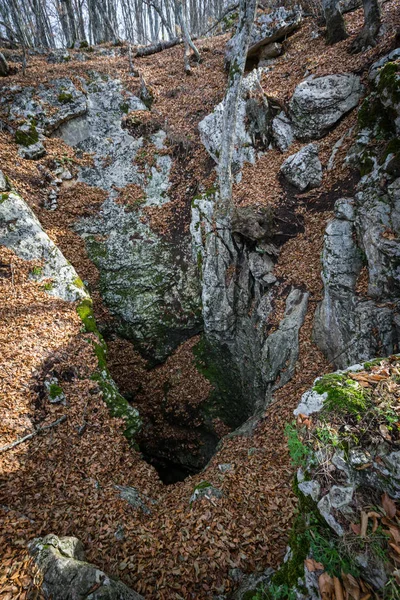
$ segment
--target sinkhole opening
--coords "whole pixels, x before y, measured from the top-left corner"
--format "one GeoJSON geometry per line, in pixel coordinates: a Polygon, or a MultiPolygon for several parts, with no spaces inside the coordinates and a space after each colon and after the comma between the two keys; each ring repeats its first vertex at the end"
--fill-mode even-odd
{"type": "Polygon", "coordinates": [[[241,373],[228,348],[211,343],[202,336],[188,342],[186,347],[177,351],[163,364],[131,376],[135,385],[125,395],[139,411],[143,425],[136,439],[144,460],[154,467],[163,483],[167,485],[179,482],[202,471],[217,451],[220,440],[240,426],[253,415],[259,391],[254,384],[254,373],[251,365],[244,365],[241,373]],[[243,374],[249,379],[246,384],[243,374]]]}

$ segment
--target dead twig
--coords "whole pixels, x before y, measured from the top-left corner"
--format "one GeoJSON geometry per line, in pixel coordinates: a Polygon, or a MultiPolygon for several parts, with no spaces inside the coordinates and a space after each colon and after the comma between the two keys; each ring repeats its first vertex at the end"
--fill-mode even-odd
{"type": "Polygon", "coordinates": [[[67,417],[68,416],[64,415],[48,425],[43,425],[45,426],[39,428],[33,432],[11,443],[4,446],[0,447],[0,452],[6,451],[13,448],[22,443],[47,430],[51,429],[66,421],[67,417]]]}

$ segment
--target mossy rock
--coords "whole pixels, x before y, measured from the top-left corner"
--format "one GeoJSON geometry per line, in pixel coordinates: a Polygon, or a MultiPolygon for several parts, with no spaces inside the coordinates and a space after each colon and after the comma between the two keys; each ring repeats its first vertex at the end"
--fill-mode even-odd
{"type": "Polygon", "coordinates": [[[79,303],[76,310],[87,332],[92,333],[98,338],[98,342],[92,342],[95,354],[98,361],[98,365],[96,370],[92,375],[92,380],[97,382],[103,394],[103,398],[109,410],[110,416],[124,419],[125,423],[124,435],[128,440],[132,446],[136,447],[135,437],[142,426],[138,411],[132,407],[129,403],[119,392],[115,383],[108,372],[106,359],[107,349],[106,344],[102,336],[98,330],[93,311],[91,299],[86,299],[79,303]]]}
{"type": "Polygon", "coordinates": [[[26,123],[15,131],[15,141],[20,145],[27,147],[31,145],[36,144],[39,140],[39,134],[34,123],[33,122],[29,123],[26,123]]]}
{"type": "Polygon", "coordinates": [[[382,95],[387,95],[391,99],[394,104],[400,103],[400,65],[395,62],[388,62],[382,68],[379,73],[379,81],[377,87],[378,93],[382,95]]]}
{"type": "Polygon", "coordinates": [[[58,102],[65,104],[73,102],[73,95],[70,93],[63,91],[58,95],[58,102]]]}

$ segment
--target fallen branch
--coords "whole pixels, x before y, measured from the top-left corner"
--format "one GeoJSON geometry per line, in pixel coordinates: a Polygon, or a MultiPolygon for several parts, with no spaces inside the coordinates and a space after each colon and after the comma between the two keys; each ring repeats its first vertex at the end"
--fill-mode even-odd
{"type": "Polygon", "coordinates": [[[0,448],[0,452],[6,451],[11,449],[22,443],[47,430],[53,428],[62,423],[66,421],[67,417],[68,416],[64,415],[53,422],[49,424],[39,428],[33,432],[15,441],[0,448]]]}
{"type": "Polygon", "coordinates": [[[148,56],[157,53],[175,46],[176,45],[183,43],[183,39],[179,37],[171,40],[166,41],[162,41],[152,45],[137,48],[136,52],[135,57],[139,57],[148,56]]]}

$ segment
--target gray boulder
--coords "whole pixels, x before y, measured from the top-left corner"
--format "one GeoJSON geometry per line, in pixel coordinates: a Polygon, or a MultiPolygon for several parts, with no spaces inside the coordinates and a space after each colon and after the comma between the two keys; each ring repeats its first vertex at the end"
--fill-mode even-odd
{"type": "Polygon", "coordinates": [[[121,582],[110,578],[102,571],[95,566],[85,561],[85,555],[82,543],[75,537],[64,537],[60,538],[51,534],[41,538],[34,539],[30,546],[30,551],[39,570],[43,577],[41,589],[46,599],[69,600],[80,600],[85,597],[94,600],[143,600],[142,596],[133,591],[121,582]]]}
{"type": "Polygon", "coordinates": [[[338,74],[305,80],[297,86],[289,104],[291,116],[296,137],[302,140],[309,140],[321,138],[348,112],[358,104],[363,92],[363,88],[359,76],[349,73],[347,74],[338,74]]]}
{"type": "Polygon", "coordinates": [[[308,188],[318,187],[322,181],[322,166],[318,156],[318,146],[314,144],[309,144],[296,153],[287,158],[281,167],[281,172],[285,177],[287,181],[302,191],[308,188]]]}
{"type": "Polygon", "coordinates": [[[272,133],[274,141],[277,146],[282,153],[286,152],[292,143],[294,138],[291,122],[287,115],[282,111],[273,119],[272,124],[272,133]]]}

